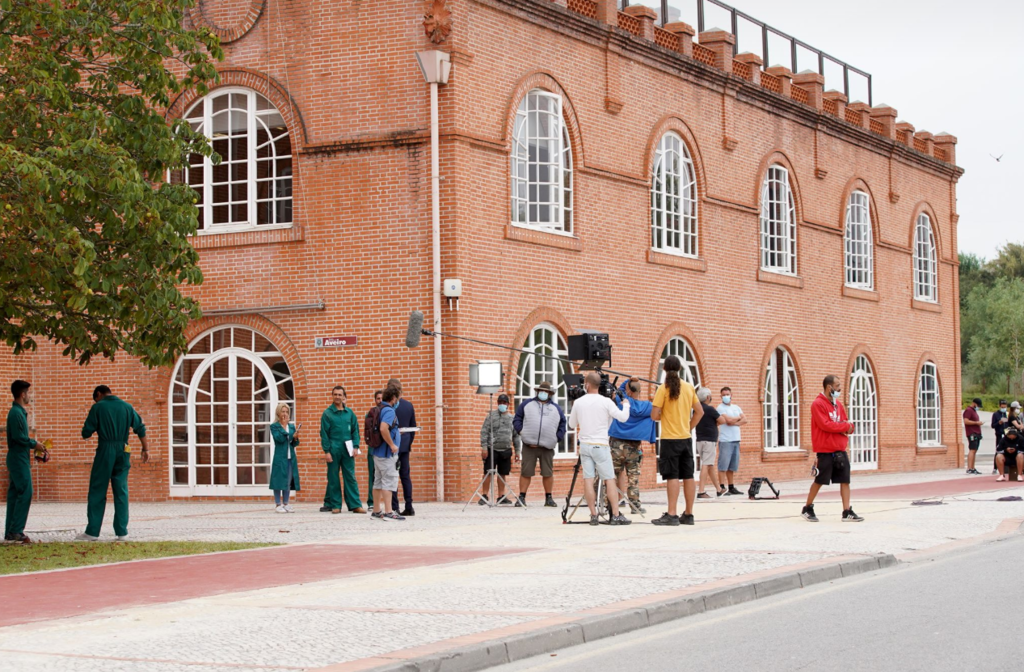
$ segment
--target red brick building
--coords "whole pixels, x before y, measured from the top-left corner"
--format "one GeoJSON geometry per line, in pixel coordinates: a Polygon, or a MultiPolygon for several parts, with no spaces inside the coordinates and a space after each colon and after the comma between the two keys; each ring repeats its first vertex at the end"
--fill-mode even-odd
{"type": "MultiPolygon", "coordinates": [[[[37,499],[84,500],[94,444],[78,438],[94,386],[103,382],[136,406],[150,429],[153,460],[132,468],[131,493],[134,500],[197,496],[267,496],[268,430],[274,402],[290,402],[305,425],[298,453],[305,501],[321,498],[325,478],[316,427],[333,385],[343,384],[360,418],[387,377],[400,377],[423,426],[411,453],[416,500],[436,498],[442,461],[445,499],[467,498],[481,476],[478,429],[489,402],[468,386],[467,367],[477,359],[502,359],[509,391],[521,398],[545,375],[560,385],[563,370],[546,360],[443,339],[443,454],[438,461],[432,338],[410,351],[403,343],[409,312],[421,308],[433,320],[429,90],[414,53],[435,48],[450,54],[451,78],[439,90],[441,276],[463,280],[463,297],[441,311],[442,331],[548,352],[563,351],[566,337],[586,328],[607,331],[614,346],[614,368],[656,379],[663,356],[682,354],[690,377],[714,390],[728,384],[751,422],[743,428],[741,478],[806,476],[810,457],[809,407],[826,373],[843,374],[846,401],[858,423],[853,456],[857,467],[890,471],[953,467],[961,460],[960,394],[955,137],[916,132],[889,107],[849,104],[816,74],[762,67],[758,56],[733,54],[733,36],[716,30],[698,35],[680,22],[660,26],[653,11],[602,0],[309,1],[203,0],[191,18],[215,27],[225,42],[220,85],[205,100],[183,95],[167,112],[203,126],[226,161],[216,168],[198,161],[187,177],[201,194],[199,248],[205,283],[196,292],[206,316],[191,326],[192,351],[173,368],[151,371],[126,357],[81,368],[63,360],[54,346],[17,358],[0,356],[2,380],[24,377],[34,383],[33,433],[54,440],[54,460],[34,468],[37,499]]],[[[564,491],[574,461],[568,441],[556,461],[557,491],[564,491]]],[[[655,484],[655,459],[643,462],[645,485],[655,484]]]]}

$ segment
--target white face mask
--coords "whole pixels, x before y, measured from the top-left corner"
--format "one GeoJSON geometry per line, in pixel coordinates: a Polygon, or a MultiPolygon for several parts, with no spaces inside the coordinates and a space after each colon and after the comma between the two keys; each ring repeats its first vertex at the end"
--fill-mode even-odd
{"type": "Polygon", "coordinates": [[[831,397],[833,401],[838,401],[841,395],[841,392],[834,389],[831,393],[831,397]]]}
{"type": "Polygon", "coordinates": [[[722,397],[722,400],[723,404],[729,405],[731,402],[731,397],[730,395],[726,395],[722,397]]]}
{"type": "Polygon", "coordinates": [[[547,401],[549,398],[549,394],[546,392],[539,392],[537,396],[540,401],[547,401]]]}

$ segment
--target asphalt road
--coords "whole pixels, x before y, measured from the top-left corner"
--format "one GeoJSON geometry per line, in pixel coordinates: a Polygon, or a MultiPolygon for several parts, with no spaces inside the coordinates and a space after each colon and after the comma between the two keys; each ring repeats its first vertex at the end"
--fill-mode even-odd
{"type": "Polygon", "coordinates": [[[927,560],[800,590],[572,648],[497,668],[505,672],[530,670],[560,672],[718,670],[873,672],[1019,671],[1024,669],[1022,618],[1024,611],[1024,535],[927,560]]]}

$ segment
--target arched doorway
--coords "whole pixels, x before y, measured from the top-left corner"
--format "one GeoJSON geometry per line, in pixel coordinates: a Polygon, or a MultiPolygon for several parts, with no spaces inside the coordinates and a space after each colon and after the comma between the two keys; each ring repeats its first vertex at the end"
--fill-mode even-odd
{"type": "Polygon", "coordinates": [[[288,365],[276,346],[260,333],[246,327],[222,326],[204,333],[191,344],[188,353],[177,363],[170,390],[170,429],[171,443],[170,488],[172,496],[225,496],[266,494],[273,448],[269,427],[274,420],[273,410],[279,402],[288,403],[294,409],[294,389],[288,365]]]}
{"type": "Polygon", "coordinates": [[[849,450],[852,469],[868,470],[878,468],[878,433],[877,396],[872,368],[866,356],[858,354],[851,375],[849,402],[849,420],[854,423],[856,430],[850,437],[849,450]]]}

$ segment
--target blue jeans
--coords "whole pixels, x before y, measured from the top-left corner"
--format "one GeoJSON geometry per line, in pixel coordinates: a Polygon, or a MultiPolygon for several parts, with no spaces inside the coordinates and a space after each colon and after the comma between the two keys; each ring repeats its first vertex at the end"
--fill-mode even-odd
{"type": "Polygon", "coordinates": [[[721,472],[729,471],[734,472],[738,471],[739,463],[739,450],[740,442],[719,441],[718,470],[721,472]]]}
{"type": "MultiPolygon", "coordinates": [[[[276,507],[282,505],[282,499],[285,506],[289,503],[290,495],[290,489],[279,490],[275,489],[273,492],[276,507]]],[[[287,483],[291,484],[293,469],[293,460],[289,459],[287,461],[287,469],[286,473],[287,483]]]]}

